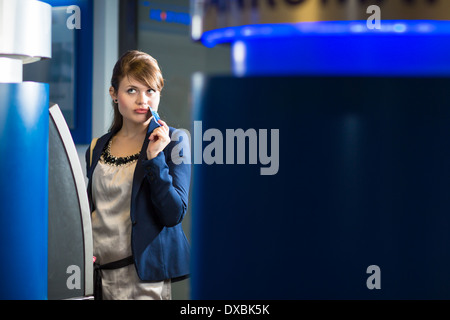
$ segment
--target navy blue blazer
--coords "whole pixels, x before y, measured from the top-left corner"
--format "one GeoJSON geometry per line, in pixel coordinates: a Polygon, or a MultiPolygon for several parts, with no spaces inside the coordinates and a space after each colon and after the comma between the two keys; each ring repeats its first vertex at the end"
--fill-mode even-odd
{"type": "MultiPolygon", "coordinates": [[[[133,180],[130,212],[132,227],[131,245],[135,265],[139,278],[144,281],[160,281],[168,279],[175,281],[186,278],[189,274],[190,247],[182,228],[181,223],[187,211],[191,173],[190,157],[189,142],[185,135],[178,141],[172,141],[155,159],[147,160],[146,150],[149,142],[148,138],[151,133],[147,133],[136,167],[133,180]],[[176,146],[177,161],[173,161],[172,152],[176,146]]],[[[92,163],[89,167],[90,155],[90,146],[86,153],[87,175],[89,180],[88,187],[88,196],[92,213],[95,209],[95,205],[92,201],[92,176],[104,148],[115,133],[111,132],[99,138],[93,152],[92,163]]],[[[174,135],[175,129],[170,127],[170,138],[174,135]]]]}

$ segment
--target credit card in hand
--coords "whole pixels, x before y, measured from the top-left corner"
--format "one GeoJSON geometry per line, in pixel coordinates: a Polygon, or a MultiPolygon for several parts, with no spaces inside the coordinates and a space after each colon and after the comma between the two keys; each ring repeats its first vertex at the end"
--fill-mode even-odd
{"type": "Polygon", "coordinates": [[[157,123],[160,119],[160,117],[157,112],[151,109],[150,110],[152,114],[155,119],[155,120],[157,123]]]}
{"type": "Polygon", "coordinates": [[[153,131],[155,129],[161,126],[158,122],[160,119],[160,118],[157,112],[151,109],[150,109],[153,116],[149,125],[148,132],[149,133],[151,134],[153,131]]]}

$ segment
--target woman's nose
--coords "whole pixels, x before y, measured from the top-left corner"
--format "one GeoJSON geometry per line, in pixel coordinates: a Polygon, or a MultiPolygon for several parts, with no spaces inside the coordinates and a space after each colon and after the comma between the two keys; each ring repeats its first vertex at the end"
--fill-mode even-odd
{"type": "Polygon", "coordinates": [[[136,102],[138,105],[147,104],[147,97],[144,91],[143,93],[139,93],[137,96],[136,102]]]}

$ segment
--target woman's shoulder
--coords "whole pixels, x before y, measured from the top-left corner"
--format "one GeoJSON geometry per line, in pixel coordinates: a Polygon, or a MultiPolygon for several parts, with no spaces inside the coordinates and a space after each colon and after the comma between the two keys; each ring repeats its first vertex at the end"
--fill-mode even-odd
{"type": "Polygon", "coordinates": [[[113,136],[113,133],[112,132],[108,132],[98,138],[97,139],[98,143],[103,144],[109,141],[112,136],[113,136]]]}
{"type": "Polygon", "coordinates": [[[101,136],[97,138],[98,137],[93,138],[90,143],[86,151],[86,154],[93,152],[94,152],[94,149],[103,148],[105,145],[109,140],[112,135],[111,131],[101,136]]]}

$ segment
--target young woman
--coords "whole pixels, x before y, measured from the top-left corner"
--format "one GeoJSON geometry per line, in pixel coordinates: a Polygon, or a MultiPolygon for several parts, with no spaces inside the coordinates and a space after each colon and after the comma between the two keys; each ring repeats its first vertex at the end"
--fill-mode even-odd
{"type": "MultiPolygon", "coordinates": [[[[160,126],[150,132],[152,117],[151,109],[157,112],[164,83],[157,61],[148,54],[137,51],[129,51],[121,57],[114,67],[111,83],[110,94],[113,101],[114,117],[110,131],[92,143],[86,154],[88,185],[88,194],[91,207],[95,266],[95,299],[115,300],[134,299],[171,299],[171,282],[186,278],[189,273],[189,245],[182,228],[181,223],[187,211],[191,169],[188,161],[176,160],[172,159],[173,148],[180,143],[176,150],[188,150],[188,141],[171,139],[175,129],[170,127],[162,120],[157,121],[160,126]]],[[[184,157],[181,153],[176,157],[184,157]]]]}

